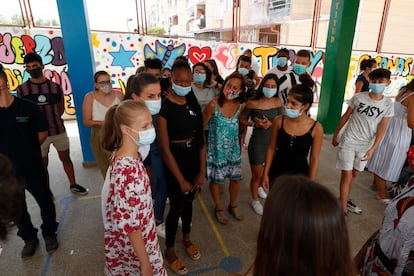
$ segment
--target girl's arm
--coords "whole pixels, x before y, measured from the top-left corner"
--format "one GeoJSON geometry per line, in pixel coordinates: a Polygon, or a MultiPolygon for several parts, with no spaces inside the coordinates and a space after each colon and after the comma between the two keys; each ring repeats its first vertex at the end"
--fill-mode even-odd
{"type": "Polygon", "coordinates": [[[414,129],[414,95],[411,95],[413,96],[408,97],[407,102],[408,100],[407,115],[407,123],[409,128],[414,129]]]}
{"type": "Polygon", "coordinates": [[[138,258],[140,262],[141,271],[142,275],[153,275],[153,271],[150,263],[148,254],[147,254],[145,245],[144,241],[142,237],[142,232],[139,230],[137,230],[132,232],[128,233],[128,237],[134,250],[134,251],[138,258]]]}
{"type": "Polygon", "coordinates": [[[338,125],[333,136],[332,140],[332,144],[335,148],[339,143],[337,140],[337,137],[340,131],[349,119],[352,114],[353,110],[351,107],[348,107],[346,111],[338,123],[338,125]]]}
{"type": "Polygon", "coordinates": [[[200,168],[199,173],[195,179],[193,189],[199,190],[203,184],[206,174],[206,161],[207,157],[206,152],[206,145],[204,144],[202,148],[200,150],[200,168]]]}
{"type": "Polygon", "coordinates": [[[98,126],[102,126],[103,125],[103,121],[98,121],[92,120],[92,113],[93,97],[92,92],[91,92],[86,95],[85,95],[82,107],[83,121],[84,125],[88,127],[98,126]]]}
{"type": "Polygon", "coordinates": [[[277,117],[273,122],[272,124],[271,133],[270,139],[268,147],[266,151],[265,164],[263,173],[262,178],[262,186],[267,190],[269,190],[269,180],[268,176],[271,164],[272,163],[277,143],[277,137],[278,131],[281,125],[281,117],[277,117]]]}
{"type": "Polygon", "coordinates": [[[363,81],[359,80],[358,80],[355,85],[355,93],[357,93],[361,92],[363,85],[363,81]]]}
{"type": "Polygon", "coordinates": [[[179,183],[183,193],[190,192],[194,187],[186,180],[182,174],[174,157],[170,150],[169,143],[169,138],[167,128],[167,122],[165,118],[160,115],[156,115],[156,120],[157,124],[156,125],[157,136],[160,148],[162,158],[168,168],[174,176],[179,183]]]}
{"type": "Polygon", "coordinates": [[[310,156],[309,165],[309,178],[314,181],[316,178],[318,170],[319,164],[319,159],[323,138],[323,129],[322,125],[318,122],[317,122],[314,129],[312,133],[312,143],[310,156]]]}
{"type": "Polygon", "coordinates": [[[376,148],[377,148],[385,134],[387,127],[389,117],[383,117],[379,124],[377,128],[377,132],[376,132],[374,144],[372,146],[367,152],[363,158],[362,160],[364,161],[369,160],[372,156],[376,148]]]}
{"type": "Polygon", "coordinates": [[[215,111],[215,107],[214,105],[215,101],[213,100],[209,102],[203,111],[203,119],[204,127],[206,127],[211,118],[214,116],[215,111]]]}

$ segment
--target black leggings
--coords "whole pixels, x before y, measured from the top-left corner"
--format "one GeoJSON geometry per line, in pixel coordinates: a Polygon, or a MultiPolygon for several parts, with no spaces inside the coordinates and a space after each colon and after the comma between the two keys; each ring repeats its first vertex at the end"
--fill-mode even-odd
{"type": "MultiPolygon", "coordinates": [[[[167,169],[166,170],[166,175],[169,198],[170,198],[170,207],[166,222],[166,247],[174,247],[179,217],[182,217],[182,233],[187,234],[191,232],[192,210],[192,202],[194,198],[194,192],[186,194],[183,193],[178,182],[172,173],[167,169]]],[[[180,170],[186,180],[192,184],[194,181],[200,170],[200,159],[199,157],[200,151],[198,146],[193,146],[189,148],[175,146],[172,144],[170,148],[180,170]]],[[[168,168],[166,164],[164,168],[168,168]]]]}

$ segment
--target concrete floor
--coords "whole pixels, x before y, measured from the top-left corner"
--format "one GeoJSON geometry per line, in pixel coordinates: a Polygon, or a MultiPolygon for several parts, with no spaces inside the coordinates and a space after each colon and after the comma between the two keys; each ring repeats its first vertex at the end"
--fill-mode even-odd
{"type": "MultiPolygon", "coordinates": [[[[71,143],[71,156],[74,163],[77,182],[89,188],[89,195],[81,197],[73,196],[69,190],[69,185],[61,164],[54,149],[50,153],[50,161],[49,170],[51,181],[51,188],[54,195],[57,212],[57,218],[60,223],[58,235],[60,246],[58,250],[49,256],[46,252],[42,239],[39,249],[33,257],[26,260],[20,259],[20,253],[24,242],[16,236],[16,229],[12,229],[7,241],[3,243],[3,251],[0,257],[0,275],[102,275],[104,266],[103,241],[103,229],[100,206],[100,196],[103,180],[97,167],[83,168],[77,126],[75,121],[67,121],[66,125],[71,143]]],[[[250,172],[246,150],[243,150],[243,176],[239,206],[246,219],[241,222],[231,219],[228,225],[224,226],[217,223],[213,216],[213,204],[207,188],[207,182],[200,198],[194,201],[194,207],[192,240],[199,245],[202,251],[202,258],[198,261],[192,261],[187,256],[181,243],[181,235],[177,235],[176,254],[186,262],[191,275],[225,275],[227,271],[238,271],[245,272],[254,260],[256,237],[261,217],[255,214],[250,206],[250,193],[249,188],[250,172]]],[[[379,227],[385,206],[376,200],[373,192],[368,188],[372,180],[370,173],[363,172],[358,177],[352,191],[351,196],[363,210],[362,216],[352,214],[347,218],[352,254],[356,253],[367,238],[379,227]]],[[[318,181],[329,188],[335,195],[339,195],[339,185],[340,171],[335,169],[336,149],[332,148],[330,137],[325,137],[323,144],[318,177],[318,181]]],[[[41,223],[39,211],[33,198],[28,194],[27,201],[34,225],[38,228],[41,223]]],[[[227,191],[223,195],[223,201],[226,205],[228,201],[227,191]]],[[[160,244],[164,251],[164,241],[161,237],[160,244]]]]}

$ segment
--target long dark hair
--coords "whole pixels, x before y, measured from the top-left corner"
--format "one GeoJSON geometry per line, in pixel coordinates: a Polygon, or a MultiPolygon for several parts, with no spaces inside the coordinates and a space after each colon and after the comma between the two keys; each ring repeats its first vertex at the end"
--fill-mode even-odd
{"type": "Polygon", "coordinates": [[[159,84],[159,79],[154,76],[154,75],[150,73],[142,72],[141,74],[135,75],[130,76],[127,81],[126,93],[124,99],[124,100],[131,99],[132,99],[132,94],[138,95],[139,97],[142,91],[146,87],[151,84],[159,84]]]}
{"type": "Polygon", "coordinates": [[[234,72],[227,77],[226,78],[220,90],[220,92],[217,101],[219,106],[222,107],[224,103],[225,98],[224,91],[226,85],[229,80],[235,78],[240,80],[241,82],[241,92],[239,95],[239,99],[237,99],[241,102],[244,102],[246,99],[246,77],[241,74],[237,72],[234,72]]]}
{"type": "Polygon", "coordinates": [[[313,90],[315,83],[309,74],[306,73],[299,75],[299,80],[301,83],[296,85],[292,87],[288,94],[288,95],[292,95],[296,100],[300,102],[304,105],[309,103],[309,108],[308,106],[307,110],[312,106],[313,102],[314,95],[313,90]]]}
{"type": "Polygon", "coordinates": [[[285,275],[297,276],[301,275],[314,276],[326,275],[333,276],[352,276],[352,266],[347,228],[342,210],[337,199],[323,186],[312,181],[304,176],[279,176],[273,184],[264,207],[264,211],[258,236],[256,256],[254,266],[254,276],[285,275]]]}
{"type": "Polygon", "coordinates": [[[4,155],[0,153],[0,240],[5,240],[10,226],[10,222],[15,220],[21,215],[22,211],[22,205],[24,198],[24,189],[23,185],[19,182],[15,176],[15,172],[11,161],[4,155]]]}
{"type": "Polygon", "coordinates": [[[277,91],[275,95],[276,96],[278,95],[279,89],[279,80],[276,74],[270,73],[271,74],[266,74],[261,81],[256,91],[255,96],[253,99],[255,100],[259,99],[263,96],[264,96],[263,92],[263,88],[267,80],[271,79],[275,80],[276,84],[277,88],[276,86],[277,91]]]}

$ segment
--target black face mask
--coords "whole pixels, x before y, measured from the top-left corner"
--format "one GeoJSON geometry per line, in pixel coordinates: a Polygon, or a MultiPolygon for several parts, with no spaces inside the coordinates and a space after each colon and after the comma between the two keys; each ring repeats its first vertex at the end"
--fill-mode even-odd
{"type": "Polygon", "coordinates": [[[41,77],[43,72],[42,73],[42,68],[38,67],[40,68],[30,69],[32,70],[27,70],[27,71],[30,75],[31,77],[36,79],[37,78],[41,77]]]}

